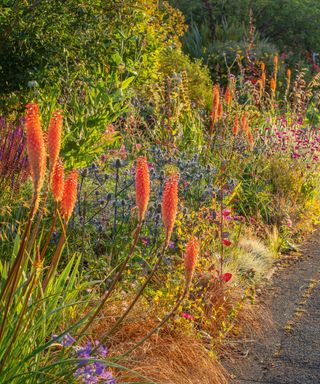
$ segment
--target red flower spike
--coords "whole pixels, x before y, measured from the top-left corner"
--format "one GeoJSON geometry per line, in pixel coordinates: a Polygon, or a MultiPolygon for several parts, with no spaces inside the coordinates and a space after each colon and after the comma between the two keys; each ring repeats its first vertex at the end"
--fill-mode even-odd
{"type": "Polygon", "coordinates": [[[61,144],[61,134],[63,121],[63,117],[60,111],[55,111],[52,116],[49,123],[47,139],[47,145],[49,157],[50,167],[51,173],[55,167],[57,161],[59,157],[60,150],[61,144]]]}
{"type": "Polygon", "coordinates": [[[63,194],[61,202],[61,209],[62,215],[67,222],[70,218],[72,213],[76,202],[77,194],[77,188],[78,174],[76,170],[75,170],[68,174],[68,175],[65,181],[64,186],[63,194]]]}
{"type": "Polygon", "coordinates": [[[145,216],[145,212],[146,212],[149,199],[150,191],[150,186],[149,167],[147,161],[145,157],[142,156],[137,159],[136,170],[135,184],[136,190],[136,204],[138,208],[139,214],[139,221],[142,222],[145,216]]]}
{"type": "Polygon", "coordinates": [[[164,224],[165,232],[165,241],[166,247],[169,243],[175,222],[177,212],[178,200],[178,176],[174,175],[169,178],[166,183],[164,187],[162,202],[162,219],[164,224]]]}

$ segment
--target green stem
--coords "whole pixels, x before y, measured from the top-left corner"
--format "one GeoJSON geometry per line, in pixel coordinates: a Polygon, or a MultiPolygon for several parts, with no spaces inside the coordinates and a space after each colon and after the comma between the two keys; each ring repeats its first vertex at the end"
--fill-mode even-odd
{"type": "Polygon", "coordinates": [[[53,218],[50,230],[43,248],[41,252],[41,261],[44,257],[50,242],[55,226],[56,222],[56,220],[58,212],[58,203],[56,203],[54,212],[53,217],[53,218]]]}
{"type": "Polygon", "coordinates": [[[67,223],[63,223],[62,233],[60,237],[59,242],[53,257],[47,273],[43,281],[42,286],[43,292],[45,291],[50,279],[55,271],[59,262],[61,255],[62,251],[66,238],[67,223]]]}
{"type": "Polygon", "coordinates": [[[80,334],[83,334],[89,327],[100,312],[113,291],[117,283],[120,279],[123,272],[127,264],[132,257],[141,231],[142,223],[140,220],[135,231],[134,239],[130,249],[129,253],[126,258],[121,265],[119,270],[110,287],[102,299],[98,307],[93,314],[89,319],[85,326],[81,329],[80,334]]]}
{"type": "Polygon", "coordinates": [[[134,299],[124,313],[117,321],[112,327],[102,338],[101,343],[105,342],[109,336],[113,333],[127,316],[130,312],[142,294],[148,284],[158,269],[159,266],[164,256],[165,252],[167,248],[167,245],[165,245],[161,253],[152,270],[148,276],[144,283],[140,288],[134,299]]]}

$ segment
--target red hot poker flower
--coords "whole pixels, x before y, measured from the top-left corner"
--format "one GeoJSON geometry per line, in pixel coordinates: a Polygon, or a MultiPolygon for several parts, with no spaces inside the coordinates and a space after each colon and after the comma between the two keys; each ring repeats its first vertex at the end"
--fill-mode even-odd
{"type": "Polygon", "coordinates": [[[176,217],[177,212],[178,200],[178,177],[179,176],[175,175],[168,178],[164,188],[162,202],[162,219],[164,224],[165,232],[165,245],[168,246],[170,240],[176,217]]]}
{"type": "Polygon", "coordinates": [[[27,149],[31,175],[32,177],[35,200],[35,211],[36,211],[38,204],[40,192],[44,182],[46,167],[46,156],[44,140],[43,133],[40,122],[40,115],[39,106],[35,103],[31,103],[26,105],[26,119],[25,126],[26,124],[27,142],[27,149]]]}
{"type": "Polygon", "coordinates": [[[53,170],[51,183],[51,187],[52,193],[54,200],[58,202],[61,201],[63,195],[64,185],[64,169],[63,164],[61,160],[58,160],[53,170]]]}
{"type": "Polygon", "coordinates": [[[62,215],[64,218],[66,222],[70,219],[72,213],[76,202],[77,194],[77,188],[78,174],[76,170],[75,170],[68,174],[68,175],[65,181],[64,186],[63,195],[61,201],[61,209],[62,215]]]}
{"type": "Polygon", "coordinates": [[[49,123],[47,142],[48,151],[50,164],[50,169],[52,172],[54,168],[59,156],[61,144],[61,133],[62,129],[63,117],[60,111],[55,111],[52,116],[49,123]]]}
{"type": "Polygon", "coordinates": [[[149,169],[146,157],[141,156],[137,159],[136,170],[135,184],[136,190],[136,204],[138,208],[139,212],[139,221],[142,222],[144,218],[148,203],[150,194],[150,182],[149,169]]]}
{"type": "Polygon", "coordinates": [[[228,86],[225,93],[225,101],[227,105],[230,105],[232,100],[232,95],[231,90],[228,86]]]}
{"type": "Polygon", "coordinates": [[[195,267],[196,261],[198,257],[199,251],[199,245],[198,241],[196,237],[192,237],[187,244],[186,249],[184,255],[185,273],[187,285],[189,285],[192,279],[195,267]]]}

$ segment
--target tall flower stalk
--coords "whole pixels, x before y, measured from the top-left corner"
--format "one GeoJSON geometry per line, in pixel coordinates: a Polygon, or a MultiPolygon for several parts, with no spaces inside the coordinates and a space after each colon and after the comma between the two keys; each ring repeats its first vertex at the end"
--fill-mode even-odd
{"type": "Polygon", "coordinates": [[[176,302],[174,306],[170,312],[165,316],[161,322],[144,337],[124,354],[119,358],[119,360],[126,356],[127,356],[140,346],[162,327],[177,311],[185,298],[188,294],[194,272],[195,267],[196,263],[199,253],[200,246],[196,237],[192,237],[187,244],[184,255],[185,275],[185,286],[183,292],[176,302]]]}
{"type": "Polygon", "coordinates": [[[169,177],[166,183],[165,183],[162,200],[162,219],[164,224],[165,234],[165,238],[162,249],[152,269],[149,273],[147,277],[137,293],[135,297],[129,305],[126,310],[123,314],[112,327],[108,332],[106,332],[102,339],[103,341],[105,340],[118,329],[119,326],[128,315],[139,299],[147,286],[151,280],[158,269],[163,259],[169,244],[176,217],[178,206],[178,175],[174,175],[169,177]]]}
{"type": "Polygon", "coordinates": [[[101,301],[99,305],[80,332],[81,334],[87,331],[87,330],[101,311],[107,301],[111,295],[116,285],[120,279],[129,261],[132,257],[138,241],[140,234],[150,195],[150,180],[149,171],[146,158],[144,157],[139,157],[137,161],[136,168],[135,184],[136,194],[136,200],[138,211],[138,223],[136,228],[134,232],[134,237],[128,254],[124,261],[122,262],[116,275],[112,282],[110,287],[106,292],[101,301]]]}
{"type": "Polygon", "coordinates": [[[39,105],[32,103],[26,106],[26,122],[25,122],[27,134],[27,149],[33,186],[33,195],[31,208],[25,230],[21,240],[20,247],[14,262],[9,272],[0,296],[0,302],[5,302],[5,308],[0,329],[0,340],[1,340],[14,294],[22,273],[26,260],[26,249],[30,233],[32,222],[39,205],[41,190],[44,182],[46,167],[46,155],[43,134],[40,121],[39,105]]]}

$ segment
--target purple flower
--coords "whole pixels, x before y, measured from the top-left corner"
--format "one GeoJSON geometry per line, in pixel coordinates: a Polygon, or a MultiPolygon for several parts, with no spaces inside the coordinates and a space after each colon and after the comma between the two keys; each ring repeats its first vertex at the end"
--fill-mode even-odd
{"type": "Polygon", "coordinates": [[[52,338],[56,339],[61,345],[65,347],[68,346],[72,345],[76,340],[68,333],[61,337],[57,336],[59,335],[53,334],[52,333],[52,338]]]}

